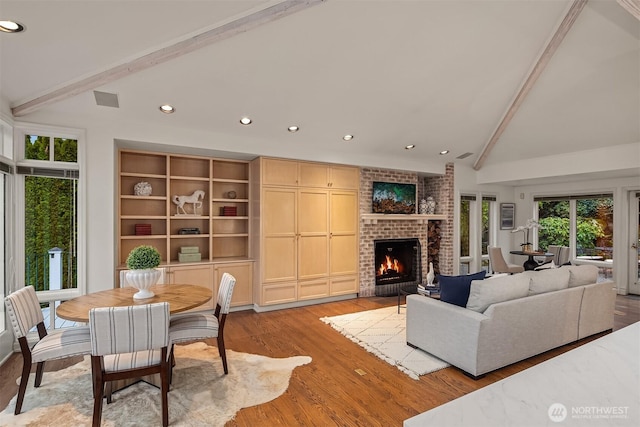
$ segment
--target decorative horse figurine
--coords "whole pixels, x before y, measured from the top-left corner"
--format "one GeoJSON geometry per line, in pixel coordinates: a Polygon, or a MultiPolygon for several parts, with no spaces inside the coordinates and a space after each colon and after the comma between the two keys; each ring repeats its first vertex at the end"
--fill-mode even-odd
{"type": "Polygon", "coordinates": [[[184,208],[184,205],[188,203],[193,205],[193,215],[197,215],[197,208],[202,208],[202,201],[205,195],[205,192],[201,190],[196,190],[193,194],[189,195],[174,195],[172,198],[172,202],[177,205],[177,209],[176,214],[179,215],[184,214],[188,214],[184,208]]]}

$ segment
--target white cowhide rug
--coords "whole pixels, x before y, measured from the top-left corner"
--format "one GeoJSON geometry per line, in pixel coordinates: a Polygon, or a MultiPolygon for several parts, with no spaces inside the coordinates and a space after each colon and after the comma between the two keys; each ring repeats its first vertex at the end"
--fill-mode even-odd
{"type": "Polygon", "coordinates": [[[429,354],[406,344],[406,322],[405,309],[398,313],[397,305],[378,309],[322,318],[320,320],[328,324],[351,340],[388,363],[395,366],[412,378],[417,380],[419,376],[445,368],[451,365],[429,354]]]}
{"type": "MultiPolygon", "coordinates": [[[[227,350],[229,374],[224,376],[221,360],[217,349],[200,342],[184,346],[175,346],[176,364],[168,397],[170,426],[223,426],[242,408],[258,405],[275,399],[286,391],[294,368],[310,363],[312,359],[306,355],[279,359],[227,350]]],[[[21,414],[14,417],[15,396],[0,416],[0,426],[91,426],[93,405],[90,360],[88,355],[82,362],[62,370],[54,372],[45,372],[41,386],[35,390],[33,386],[34,373],[30,378],[21,414]]],[[[102,426],[151,426],[161,424],[160,390],[148,384],[140,382],[113,394],[113,403],[103,405],[102,426]]]]}

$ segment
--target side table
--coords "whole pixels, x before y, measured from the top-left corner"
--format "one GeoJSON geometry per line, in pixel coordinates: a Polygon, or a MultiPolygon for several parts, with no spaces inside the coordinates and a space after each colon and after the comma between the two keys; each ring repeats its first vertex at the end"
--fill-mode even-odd
{"type": "Polygon", "coordinates": [[[418,284],[409,284],[407,285],[402,285],[398,287],[398,314],[400,313],[401,303],[401,298],[404,294],[405,298],[407,295],[416,294],[425,295],[423,296],[433,298],[440,299],[440,287],[435,287],[431,290],[426,291],[429,293],[424,293],[418,290],[418,284]]]}

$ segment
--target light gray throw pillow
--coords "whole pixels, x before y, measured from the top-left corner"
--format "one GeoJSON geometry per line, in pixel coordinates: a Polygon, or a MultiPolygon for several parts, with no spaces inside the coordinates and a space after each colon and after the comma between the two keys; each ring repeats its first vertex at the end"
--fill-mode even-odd
{"type": "Polygon", "coordinates": [[[528,275],[520,273],[503,277],[499,277],[491,280],[475,280],[471,282],[470,293],[466,308],[472,310],[482,313],[492,304],[524,297],[528,296],[530,279],[528,275]]]}
{"type": "Polygon", "coordinates": [[[570,275],[568,270],[564,268],[556,268],[554,269],[535,271],[527,271],[521,274],[529,276],[531,280],[529,287],[529,295],[532,295],[549,292],[568,288],[569,284],[570,275]]]}
{"type": "Polygon", "coordinates": [[[598,267],[593,265],[588,265],[584,265],[574,266],[576,265],[562,267],[561,269],[567,269],[570,274],[569,283],[569,287],[574,287],[587,285],[596,283],[598,278],[598,267]]]}

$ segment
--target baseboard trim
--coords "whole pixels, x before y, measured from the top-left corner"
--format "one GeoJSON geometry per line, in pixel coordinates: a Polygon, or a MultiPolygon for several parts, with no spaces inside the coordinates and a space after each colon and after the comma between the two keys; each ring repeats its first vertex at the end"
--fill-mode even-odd
{"type": "Polygon", "coordinates": [[[260,306],[255,303],[253,307],[254,311],[259,313],[278,310],[285,309],[301,307],[331,302],[341,301],[349,299],[354,299],[358,297],[357,293],[349,294],[343,295],[317,299],[307,300],[298,301],[290,303],[277,304],[266,306],[260,306]]]}

